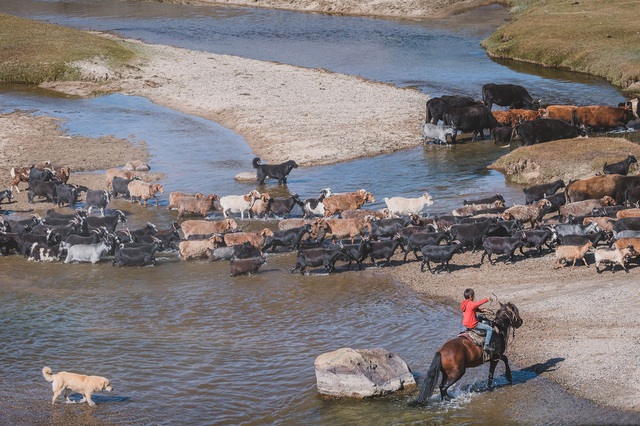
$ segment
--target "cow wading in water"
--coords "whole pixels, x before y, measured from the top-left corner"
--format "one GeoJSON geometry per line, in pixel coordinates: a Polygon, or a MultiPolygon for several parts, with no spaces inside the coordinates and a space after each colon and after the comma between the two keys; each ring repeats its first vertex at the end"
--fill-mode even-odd
{"type": "Polygon", "coordinates": [[[500,106],[508,107],[510,109],[517,109],[538,110],[540,107],[540,101],[534,101],[526,89],[520,85],[508,84],[499,84],[489,83],[482,86],[483,103],[491,110],[492,106],[494,103],[500,106]]]}

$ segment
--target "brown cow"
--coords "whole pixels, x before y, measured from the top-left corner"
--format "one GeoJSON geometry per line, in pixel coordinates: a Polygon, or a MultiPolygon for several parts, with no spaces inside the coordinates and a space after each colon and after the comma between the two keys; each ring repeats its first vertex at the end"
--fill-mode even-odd
{"type": "Polygon", "coordinates": [[[615,200],[617,204],[623,204],[625,200],[625,192],[629,189],[640,185],[640,176],[625,176],[614,174],[606,175],[596,176],[578,180],[571,183],[566,187],[565,191],[567,195],[567,202],[573,202],[591,199],[603,198],[605,196],[610,196],[615,200]]]}
{"type": "Polygon", "coordinates": [[[593,128],[602,128],[607,129],[619,127],[627,128],[626,124],[635,117],[630,107],[588,106],[581,107],[566,105],[553,105],[546,108],[545,117],[559,119],[571,123],[572,113],[575,109],[580,124],[593,128]]]}
{"type": "Polygon", "coordinates": [[[492,113],[498,122],[503,126],[509,126],[513,127],[523,121],[528,121],[537,119],[541,117],[540,111],[529,110],[519,109],[513,109],[506,111],[492,111],[492,113]]]}

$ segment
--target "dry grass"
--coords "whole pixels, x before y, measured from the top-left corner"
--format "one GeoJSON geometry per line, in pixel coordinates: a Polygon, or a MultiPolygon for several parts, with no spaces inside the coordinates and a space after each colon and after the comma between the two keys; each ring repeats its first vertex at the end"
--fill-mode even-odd
{"type": "Polygon", "coordinates": [[[0,82],[23,83],[37,84],[46,81],[69,80],[80,79],[81,75],[78,69],[73,66],[73,62],[97,59],[111,67],[117,68],[131,61],[135,56],[134,52],[119,42],[85,32],[59,26],[16,17],[0,13],[0,82]]]}
{"type": "Polygon", "coordinates": [[[637,22],[640,11],[640,3],[636,0],[511,0],[514,7],[514,20],[501,28],[482,43],[492,57],[507,58],[592,74],[603,77],[615,85],[623,88],[629,96],[637,96],[640,92],[640,27],[637,22]]]}
{"type": "MultiPolygon", "coordinates": [[[[640,156],[640,146],[623,138],[599,137],[592,137],[553,141],[519,148],[500,158],[489,167],[503,172],[511,182],[526,184],[538,184],[560,179],[567,181],[592,176],[602,171],[605,162],[610,163],[621,161],[630,153],[636,156],[640,156]]],[[[631,170],[636,170],[637,166],[633,165],[631,170]]]]}

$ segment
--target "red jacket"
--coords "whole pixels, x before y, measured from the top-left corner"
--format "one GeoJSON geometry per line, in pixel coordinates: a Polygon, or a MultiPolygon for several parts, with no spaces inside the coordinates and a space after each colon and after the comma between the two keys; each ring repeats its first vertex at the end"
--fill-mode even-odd
{"type": "Polygon", "coordinates": [[[478,307],[490,300],[487,297],[476,302],[466,299],[462,302],[460,308],[463,313],[463,317],[462,324],[466,327],[472,329],[476,327],[478,323],[476,316],[476,311],[478,307]]]}

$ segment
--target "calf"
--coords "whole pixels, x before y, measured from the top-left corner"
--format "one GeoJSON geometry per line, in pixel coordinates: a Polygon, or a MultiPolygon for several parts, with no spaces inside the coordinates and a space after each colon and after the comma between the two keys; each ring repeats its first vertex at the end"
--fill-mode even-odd
{"type": "Polygon", "coordinates": [[[634,155],[629,154],[627,158],[623,160],[616,163],[609,164],[605,163],[603,170],[604,174],[615,174],[626,175],[628,174],[630,165],[638,162],[634,155]]]}
{"type": "Polygon", "coordinates": [[[523,189],[525,197],[525,204],[531,204],[554,194],[560,189],[565,187],[565,182],[561,179],[556,180],[556,181],[544,184],[536,185],[523,189]]]}
{"type": "Polygon", "coordinates": [[[491,133],[491,138],[496,145],[498,142],[511,144],[512,140],[515,133],[515,129],[510,126],[501,126],[491,129],[490,135],[491,133]]]}
{"type": "Polygon", "coordinates": [[[398,197],[384,198],[384,200],[390,213],[401,216],[408,215],[418,215],[421,213],[425,206],[429,206],[433,204],[432,197],[426,192],[420,197],[414,198],[398,197]]]}
{"type": "Polygon", "coordinates": [[[527,230],[523,231],[523,235],[526,247],[533,248],[537,250],[538,255],[542,255],[542,246],[545,245],[549,251],[550,249],[551,251],[553,243],[557,240],[557,235],[552,228],[545,228],[539,229],[527,230]]]}
{"type": "Polygon", "coordinates": [[[439,263],[442,269],[446,269],[449,273],[451,272],[449,263],[455,253],[461,253],[463,250],[462,244],[455,243],[454,244],[441,246],[442,245],[427,245],[421,248],[423,259],[420,270],[424,273],[424,266],[427,265],[429,272],[434,273],[437,271],[431,269],[430,262],[439,263]]]}
{"type": "Polygon", "coordinates": [[[375,203],[375,199],[372,194],[363,189],[354,192],[339,194],[337,194],[327,197],[322,201],[324,205],[325,211],[324,217],[329,217],[349,209],[359,209],[367,202],[375,203]]]}
{"type": "Polygon", "coordinates": [[[611,248],[599,248],[594,251],[596,271],[599,273],[603,272],[598,268],[602,264],[611,264],[611,271],[614,272],[616,265],[620,265],[628,274],[628,270],[625,263],[629,256],[635,256],[637,253],[632,245],[629,245],[622,249],[617,248],[619,247],[611,248]]]}
{"type": "Polygon", "coordinates": [[[243,220],[244,218],[244,212],[247,212],[248,214],[256,199],[260,198],[264,201],[266,201],[268,195],[261,195],[257,190],[253,190],[245,195],[230,195],[221,197],[219,202],[225,219],[229,213],[240,213],[243,220]]]}
{"type": "MultiPolygon", "coordinates": [[[[265,251],[280,246],[285,247],[291,250],[298,250],[303,237],[308,234],[312,234],[313,225],[309,224],[306,224],[300,227],[287,230],[280,230],[273,232],[273,235],[266,237],[262,250],[265,251]]],[[[318,236],[312,236],[312,238],[316,238],[318,236]]]]}
{"type": "Polygon", "coordinates": [[[181,223],[181,228],[185,238],[188,238],[192,235],[204,235],[217,233],[222,234],[226,232],[237,230],[237,223],[232,219],[225,219],[218,221],[196,220],[187,220],[181,223]]]}
{"type": "Polygon", "coordinates": [[[162,184],[149,184],[145,182],[138,180],[132,180],[128,185],[128,189],[131,197],[131,201],[134,202],[138,200],[139,204],[146,206],[149,199],[154,198],[156,206],[158,206],[158,202],[157,195],[158,192],[163,193],[164,191],[162,184]]]}
{"type": "Polygon", "coordinates": [[[244,259],[230,259],[230,276],[236,276],[241,275],[252,274],[257,273],[261,266],[266,263],[266,257],[262,256],[244,259]]]}
{"type": "Polygon", "coordinates": [[[579,258],[583,262],[586,267],[589,267],[584,257],[587,252],[592,248],[593,244],[590,241],[582,246],[578,246],[562,245],[557,247],[555,255],[554,269],[557,269],[561,262],[563,266],[567,261],[573,261],[571,269],[575,267],[576,262],[579,258]]]}
{"type": "Polygon", "coordinates": [[[293,274],[298,268],[303,276],[306,267],[313,267],[324,266],[326,272],[329,273],[335,269],[335,263],[338,259],[347,262],[350,260],[347,254],[343,252],[341,247],[337,245],[329,248],[318,248],[302,250],[298,251],[296,262],[290,273],[293,274]]]}
{"type": "Polygon", "coordinates": [[[88,190],[85,197],[85,203],[87,207],[87,213],[90,214],[93,207],[96,207],[100,209],[101,216],[104,216],[104,211],[106,207],[110,201],[110,196],[108,191],[104,190],[88,190]]]}
{"type": "Polygon", "coordinates": [[[453,126],[449,125],[438,125],[427,122],[422,125],[423,134],[422,141],[424,144],[427,139],[434,139],[434,142],[438,144],[445,143],[443,144],[448,144],[447,139],[447,135],[451,136],[452,140],[454,139],[455,133],[453,126]]]}
{"type": "Polygon", "coordinates": [[[215,201],[219,200],[219,197],[215,194],[211,194],[205,198],[204,196],[198,197],[182,197],[177,202],[178,218],[182,218],[185,213],[199,214],[203,217],[207,217],[210,211],[213,210],[215,201]]]}
{"type": "Polygon", "coordinates": [[[526,256],[523,250],[523,248],[526,244],[523,236],[517,236],[515,237],[485,237],[483,240],[483,245],[484,251],[481,258],[481,263],[483,263],[485,255],[486,255],[491,265],[495,265],[490,256],[493,254],[508,255],[507,256],[503,263],[512,262],[515,250],[519,248],[521,253],[526,256]]]}
{"type": "Polygon", "coordinates": [[[97,263],[100,259],[108,254],[112,247],[103,241],[96,244],[79,244],[67,247],[67,255],[64,263],[77,262],[89,262],[93,264],[97,263]]]}

